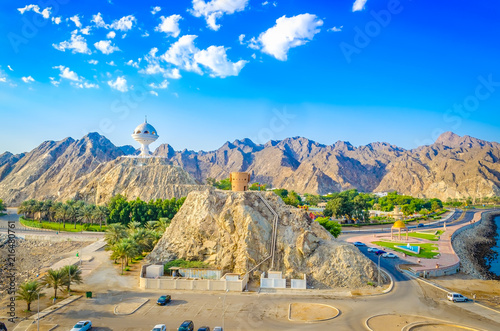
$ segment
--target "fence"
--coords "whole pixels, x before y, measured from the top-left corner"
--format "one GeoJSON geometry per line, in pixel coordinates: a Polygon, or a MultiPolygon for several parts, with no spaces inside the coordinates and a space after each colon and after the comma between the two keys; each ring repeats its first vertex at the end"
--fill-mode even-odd
{"type": "Polygon", "coordinates": [[[233,280],[226,280],[224,275],[221,279],[190,279],[171,277],[146,278],[146,268],[150,265],[145,265],[141,268],[140,277],[140,288],[147,289],[185,290],[216,291],[231,291],[242,292],[246,287],[248,280],[248,276],[246,275],[236,281],[234,277],[227,277],[233,280]]]}

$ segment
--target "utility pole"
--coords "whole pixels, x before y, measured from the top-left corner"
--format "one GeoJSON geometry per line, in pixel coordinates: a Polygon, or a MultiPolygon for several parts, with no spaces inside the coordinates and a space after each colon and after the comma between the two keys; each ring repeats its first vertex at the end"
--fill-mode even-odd
{"type": "Polygon", "coordinates": [[[378,287],[380,287],[380,262],[381,254],[379,254],[378,257],[378,287]]]}

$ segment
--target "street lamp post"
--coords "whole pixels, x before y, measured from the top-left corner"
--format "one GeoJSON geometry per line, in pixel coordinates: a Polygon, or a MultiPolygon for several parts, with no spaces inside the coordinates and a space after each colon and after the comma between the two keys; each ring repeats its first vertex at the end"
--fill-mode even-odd
{"type": "Polygon", "coordinates": [[[380,287],[380,262],[381,254],[379,254],[378,257],[378,287],[380,287]]]}
{"type": "MultiPolygon", "coordinates": [[[[37,305],[37,331],[39,331],[39,315],[40,309],[39,311],[40,306],[39,305],[40,291],[37,291],[37,298],[38,296],[37,305]]],[[[35,291],[27,291],[30,292],[30,293],[35,291]]]]}
{"type": "Polygon", "coordinates": [[[229,289],[226,289],[223,301],[223,322],[222,327],[224,331],[225,329],[225,303],[227,294],[229,291],[229,289]]]}

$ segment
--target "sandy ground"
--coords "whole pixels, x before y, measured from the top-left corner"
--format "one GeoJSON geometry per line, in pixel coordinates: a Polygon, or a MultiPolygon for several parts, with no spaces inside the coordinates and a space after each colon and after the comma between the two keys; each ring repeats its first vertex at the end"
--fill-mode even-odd
{"type": "Polygon", "coordinates": [[[460,273],[454,275],[429,279],[432,281],[451,290],[462,294],[473,300],[473,295],[476,294],[476,300],[493,308],[500,309],[500,281],[494,280],[482,280],[476,279],[464,274],[460,273]]]}
{"type": "Polygon", "coordinates": [[[290,319],[293,321],[312,322],[325,320],[335,318],[339,313],[338,309],[331,306],[321,304],[305,303],[292,303],[290,307],[290,319]]]}
{"type": "Polygon", "coordinates": [[[425,317],[406,315],[381,315],[371,318],[367,323],[370,328],[375,331],[401,331],[403,327],[413,323],[424,322],[429,322],[431,324],[412,327],[410,330],[427,331],[433,330],[446,331],[469,330],[474,330],[476,329],[468,328],[463,326],[447,324],[448,323],[425,317]]]}

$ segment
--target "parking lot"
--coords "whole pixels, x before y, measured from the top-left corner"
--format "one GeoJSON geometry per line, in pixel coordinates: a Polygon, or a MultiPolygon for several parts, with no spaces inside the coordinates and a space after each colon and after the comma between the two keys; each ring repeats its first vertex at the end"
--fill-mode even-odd
{"type": "Polygon", "coordinates": [[[168,330],[175,330],[185,320],[192,320],[196,328],[205,325],[212,327],[224,325],[226,329],[239,330],[259,329],[266,320],[270,319],[276,322],[288,323],[287,317],[288,311],[288,301],[280,297],[275,297],[264,300],[259,300],[259,296],[255,295],[230,294],[182,293],[167,293],[172,295],[172,301],[164,306],[157,305],[156,300],[162,294],[146,293],[131,293],[123,292],[119,293],[98,294],[94,299],[87,299],[83,298],[43,319],[45,323],[57,323],[60,329],[69,329],[79,320],[92,319],[93,330],[151,330],[155,324],[166,324],[168,330]],[[149,301],[132,314],[119,316],[114,314],[114,308],[119,304],[138,298],[150,299],[149,301]]]}

